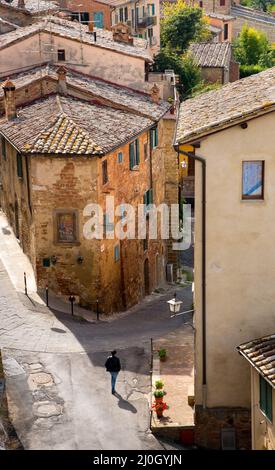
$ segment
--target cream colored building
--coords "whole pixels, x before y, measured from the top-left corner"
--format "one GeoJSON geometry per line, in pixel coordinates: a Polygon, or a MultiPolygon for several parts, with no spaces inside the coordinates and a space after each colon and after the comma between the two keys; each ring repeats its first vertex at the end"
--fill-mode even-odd
{"type": "Polygon", "coordinates": [[[250,364],[251,376],[251,410],[252,432],[252,450],[275,450],[275,371],[274,367],[275,347],[275,334],[262,338],[256,339],[241,345],[237,348],[239,352],[250,364]]]}
{"type": "Polygon", "coordinates": [[[147,74],[148,66],[152,60],[144,40],[139,38],[133,39],[120,34],[117,41],[115,32],[99,29],[90,32],[88,26],[54,17],[50,17],[40,22],[11,32],[0,36],[0,76],[5,76],[45,62],[52,64],[67,65],[80,72],[115,83],[137,89],[143,89],[147,74]]]}
{"type": "Polygon", "coordinates": [[[266,335],[274,328],[275,274],[274,225],[275,196],[275,67],[261,73],[227,85],[218,90],[203,94],[182,104],[178,121],[175,148],[184,155],[189,152],[189,158],[195,158],[195,291],[196,367],[195,390],[196,438],[198,444],[205,447],[218,448],[232,447],[249,448],[251,444],[250,427],[250,382],[249,371],[241,357],[236,356],[235,346],[254,337],[266,335]]]}
{"type": "Polygon", "coordinates": [[[119,23],[125,23],[130,27],[132,35],[137,36],[146,40],[151,54],[156,54],[160,48],[160,0],[139,0],[135,2],[128,0],[109,0],[109,4],[113,7],[111,14],[111,22],[113,26],[119,23]]]}

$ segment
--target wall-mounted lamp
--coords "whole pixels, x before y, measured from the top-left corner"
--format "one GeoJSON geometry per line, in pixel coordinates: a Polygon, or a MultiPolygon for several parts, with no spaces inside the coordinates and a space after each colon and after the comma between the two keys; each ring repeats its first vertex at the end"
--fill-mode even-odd
{"type": "Polygon", "coordinates": [[[77,262],[78,264],[82,264],[84,260],[85,259],[81,256],[78,256],[77,258],[77,262]]]}
{"type": "Polygon", "coordinates": [[[242,129],[246,129],[248,126],[247,122],[244,122],[240,124],[240,125],[242,129]]]}

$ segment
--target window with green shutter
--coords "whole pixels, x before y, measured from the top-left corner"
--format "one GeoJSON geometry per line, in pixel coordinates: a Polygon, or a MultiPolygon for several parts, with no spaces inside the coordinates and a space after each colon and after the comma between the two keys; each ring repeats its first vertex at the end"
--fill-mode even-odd
{"type": "Polygon", "coordinates": [[[143,202],[145,206],[144,210],[145,210],[146,213],[149,209],[149,205],[153,204],[153,189],[151,188],[145,192],[143,198],[143,202]]]}
{"type": "Polygon", "coordinates": [[[119,245],[116,245],[114,249],[114,256],[115,262],[119,261],[120,258],[119,245]]]}
{"type": "Polygon", "coordinates": [[[151,149],[155,149],[158,145],[158,129],[157,127],[155,128],[150,130],[150,141],[151,149]]]}
{"type": "Polygon", "coordinates": [[[130,168],[131,170],[138,166],[140,162],[139,140],[137,139],[129,145],[129,152],[130,168]]]}
{"type": "Polygon", "coordinates": [[[261,376],[260,377],[260,409],[271,422],[273,417],[272,414],[272,390],[273,390],[270,384],[261,376]]]}
{"type": "Polygon", "coordinates": [[[19,178],[23,178],[23,167],[22,160],[22,156],[18,151],[17,156],[17,175],[19,178]]]}

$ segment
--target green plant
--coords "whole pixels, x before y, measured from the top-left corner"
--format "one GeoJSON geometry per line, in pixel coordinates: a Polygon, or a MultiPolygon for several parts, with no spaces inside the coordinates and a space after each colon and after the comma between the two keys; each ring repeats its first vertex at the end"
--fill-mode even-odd
{"type": "Polygon", "coordinates": [[[155,388],[158,390],[163,388],[164,384],[162,380],[156,380],[155,383],[155,388]]]}
{"type": "Polygon", "coordinates": [[[155,401],[152,406],[152,408],[155,412],[156,410],[157,415],[162,415],[163,411],[168,408],[167,404],[164,402],[157,402],[155,401]]]}
{"type": "Polygon", "coordinates": [[[166,396],[166,392],[163,390],[155,390],[154,393],[155,398],[162,398],[165,394],[166,396]]]}
{"type": "Polygon", "coordinates": [[[166,349],[163,348],[159,350],[158,353],[160,358],[162,358],[166,357],[166,352],[167,354],[166,349]]]}

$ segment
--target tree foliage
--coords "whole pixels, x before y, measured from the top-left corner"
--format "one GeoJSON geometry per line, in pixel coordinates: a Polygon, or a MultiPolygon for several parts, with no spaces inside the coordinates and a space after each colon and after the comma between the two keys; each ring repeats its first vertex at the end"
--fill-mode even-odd
{"type": "Polygon", "coordinates": [[[272,11],[273,8],[275,4],[274,0],[241,0],[241,4],[248,7],[253,8],[264,11],[264,12],[271,11],[272,11]]]}
{"type": "Polygon", "coordinates": [[[187,49],[191,41],[195,42],[207,40],[210,36],[210,34],[207,21],[203,17],[203,10],[198,7],[192,7],[185,4],[183,0],[179,0],[175,3],[163,3],[163,18],[161,21],[161,42],[164,47],[168,47],[182,53],[187,49]]]}
{"type": "Polygon", "coordinates": [[[234,42],[234,55],[237,61],[238,61],[243,65],[255,65],[259,64],[264,67],[271,67],[273,64],[273,52],[272,47],[269,43],[267,37],[264,33],[253,28],[249,27],[245,24],[243,27],[239,36],[234,42]]]}
{"type": "Polygon", "coordinates": [[[180,80],[180,84],[179,91],[181,99],[184,99],[191,95],[193,88],[201,82],[201,72],[199,68],[196,64],[191,54],[187,53],[180,55],[176,53],[167,47],[161,49],[160,53],[155,57],[154,67],[154,71],[159,72],[163,72],[167,69],[174,69],[175,74],[179,75],[180,80]]]}

